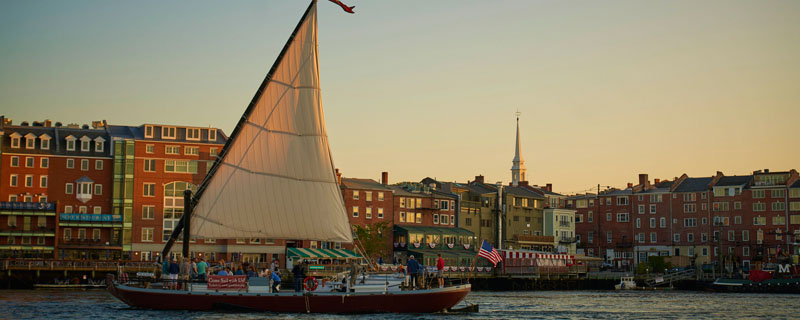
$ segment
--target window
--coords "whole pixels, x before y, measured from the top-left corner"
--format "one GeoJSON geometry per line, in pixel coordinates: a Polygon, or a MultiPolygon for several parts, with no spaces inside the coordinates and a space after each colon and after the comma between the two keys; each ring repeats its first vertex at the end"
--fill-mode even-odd
{"type": "Polygon", "coordinates": [[[7,221],[7,225],[10,227],[17,227],[16,216],[8,216],[7,221]]]}
{"type": "Polygon", "coordinates": [[[775,232],[775,240],[782,240],[782,229],[778,228],[775,232]]]}
{"type": "Polygon", "coordinates": [[[422,223],[422,213],[418,212],[416,214],[416,223],[422,223]]]}
{"type": "Polygon", "coordinates": [[[196,128],[187,128],[186,131],[186,136],[187,140],[200,140],[200,129],[196,128]]]}
{"type": "Polygon", "coordinates": [[[755,202],[757,203],[753,203],[753,211],[759,211],[757,212],[766,211],[766,205],[765,203],[755,202]]]}
{"type": "Polygon", "coordinates": [[[680,242],[680,233],[675,233],[673,236],[673,241],[677,243],[680,242]]]}
{"type": "Polygon", "coordinates": [[[747,230],[742,230],[742,241],[749,241],[749,231],[747,230]]]}
{"type": "Polygon", "coordinates": [[[353,200],[358,200],[360,199],[360,195],[358,190],[354,190],[353,193],[353,200]]]}
{"type": "Polygon", "coordinates": [[[165,172],[180,173],[189,173],[193,174],[197,173],[197,161],[191,160],[171,160],[169,159],[164,161],[165,163],[165,172]]]}
{"type": "Polygon", "coordinates": [[[753,218],[753,225],[766,225],[766,217],[765,217],[758,216],[753,218]]]}
{"type": "Polygon", "coordinates": [[[771,190],[771,197],[774,198],[784,198],[785,196],[785,190],[781,189],[777,189],[775,190],[771,190]]]}
{"type": "Polygon", "coordinates": [[[650,235],[650,242],[653,243],[657,242],[657,233],[653,232],[651,232],[650,235]]]}
{"type": "Polygon", "coordinates": [[[735,241],[735,231],[733,230],[728,230],[728,241],[735,241]]]}
{"type": "Polygon", "coordinates": [[[589,243],[593,243],[593,231],[588,231],[587,234],[587,242],[589,243]]]}
{"type": "Polygon", "coordinates": [[[154,132],[153,126],[151,125],[145,125],[145,134],[144,132],[145,138],[153,138],[154,132]]]}
{"type": "Polygon", "coordinates": [[[358,206],[354,206],[352,210],[352,216],[355,217],[359,217],[359,208],[358,206]]]}
{"type": "Polygon", "coordinates": [[[199,147],[191,147],[187,146],[185,147],[184,148],[184,154],[187,155],[192,155],[196,156],[199,155],[199,147]]]}
{"type": "Polygon", "coordinates": [[[91,141],[89,138],[84,136],[84,137],[81,138],[81,151],[86,152],[90,151],[91,141]]]}
{"type": "Polygon", "coordinates": [[[628,205],[629,201],[628,202],[628,197],[617,197],[617,205],[628,205]]]}
{"type": "Polygon", "coordinates": [[[712,208],[713,211],[716,212],[725,211],[729,211],[729,203],[727,202],[714,202],[712,208]]]}
{"type": "Polygon", "coordinates": [[[612,231],[607,231],[607,243],[612,243],[613,239],[613,235],[612,231]]]}
{"type": "Polygon", "coordinates": [[[69,228],[65,228],[64,231],[64,240],[66,241],[70,241],[72,238],[72,230],[69,228]]]}
{"type": "Polygon", "coordinates": [[[692,203],[690,204],[684,204],[684,213],[695,213],[696,211],[696,204],[692,203]]]}
{"type": "Polygon", "coordinates": [[[372,192],[368,191],[365,191],[366,201],[371,202],[372,200],[372,192]]]}
{"type": "Polygon", "coordinates": [[[658,203],[662,202],[662,195],[658,194],[652,194],[654,195],[650,195],[650,202],[653,202],[658,203]]]}
{"type": "Polygon", "coordinates": [[[176,146],[168,145],[169,146],[165,146],[165,153],[168,154],[175,155],[179,155],[180,153],[180,146],[176,146]]]}
{"type": "Polygon", "coordinates": [[[32,187],[33,185],[33,175],[26,175],[25,178],[25,187],[32,187]]]}
{"type": "Polygon", "coordinates": [[[162,127],[162,139],[175,139],[176,137],[176,128],[174,127],[162,127]]]}
{"type": "Polygon", "coordinates": [[[665,217],[661,217],[659,221],[660,227],[661,228],[666,228],[667,224],[666,222],[666,218],[665,217]]]}
{"type": "Polygon", "coordinates": [[[706,211],[707,211],[707,203],[702,203],[701,206],[701,210],[706,211]]]}
{"type": "MultiPolygon", "coordinates": [[[[433,214],[433,223],[435,224],[439,224],[439,215],[437,214],[433,214]]],[[[518,216],[514,216],[514,218],[518,220],[518,216]]]]}
{"type": "Polygon", "coordinates": [[[640,205],[642,204],[638,205],[638,214],[644,214],[645,212],[645,205],[640,205]]]}
{"type": "Polygon", "coordinates": [[[18,185],[18,175],[16,174],[11,174],[10,177],[10,186],[13,187],[17,187],[18,185]]]}
{"type": "Polygon", "coordinates": [[[104,144],[105,140],[103,138],[99,137],[95,139],[95,152],[104,152],[104,144]]]}
{"type": "Polygon", "coordinates": [[[154,145],[152,144],[148,144],[147,146],[146,144],[146,148],[145,152],[149,154],[155,153],[154,152],[154,145]]]}
{"type": "Polygon", "coordinates": [[[26,135],[26,149],[34,149],[35,147],[35,136],[31,134],[27,134],[29,135],[26,135]]]}
{"type": "Polygon", "coordinates": [[[627,213],[618,213],[617,216],[617,222],[629,222],[629,214],[627,213]]]}
{"type": "Polygon", "coordinates": [[[93,234],[92,238],[96,240],[99,240],[101,237],[101,230],[99,229],[93,229],[93,234]]]}
{"type": "Polygon", "coordinates": [[[103,161],[101,160],[95,160],[95,170],[103,170],[103,161]]]}
{"type": "Polygon", "coordinates": [[[587,220],[589,223],[593,222],[593,213],[592,211],[588,211],[587,216],[587,220]]]}
{"type": "MultiPolygon", "coordinates": [[[[790,216],[790,224],[800,224],[800,215],[795,214],[790,216]]],[[[798,237],[796,242],[800,242],[800,237],[798,237]]]]}
{"type": "Polygon", "coordinates": [[[656,219],[654,218],[650,218],[650,228],[656,228],[656,219]]]}
{"type": "Polygon", "coordinates": [[[790,211],[800,211],[800,201],[792,201],[790,204],[790,211]]]}
{"type": "Polygon", "coordinates": [[[687,236],[687,242],[694,242],[694,234],[692,233],[688,233],[687,236]]]}
{"type": "Polygon", "coordinates": [[[368,219],[372,219],[372,207],[366,207],[365,210],[365,217],[368,219]]]}
{"type": "Polygon", "coordinates": [[[217,138],[217,134],[216,129],[209,129],[208,132],[208,140],[212,141],[216,141],[217,138]]]}
{"type": "Polygon", "coordinates": [[[635,223],[636,228],[641,228],[641,220],[640,218],[636,218],[635,223]]]}
{"type": "Polygon", "coordinates": [[[25,167],[28,168],[33,168],[35,165],[35,159],[32,157],[26,157],[26,163],[25,167]]]}
{"type": "Polygon", "coordinates": [[[147,172],[155,172],[156,170],[156,160],[154,159],[145,159],[143,160],[144,164],[144,171],[147,172]]]}
{"type": "Polygon", "coordinates": [[[64,209],[64,213],[73,213],[73,207],[71,206],[65,206],[64,209]]]}
{"type": "Polygon", "coordinates": [[[154,216],[155,206],[150,205],[148,206],[143,206],[142,209],[142,219],[145,220],[153,220],[154,218],[154,216]]]}
{"type": "Polygon", "coordinates": [[[384,217],[384,212],[383,208],[378,208],[377,211],[377,216],[379,219],[383,219],[384,217]]]}
{"type": "MultiPolygon", "coordinates": [[[[183,214],[184,210],[184,202],[183,193],[188,189],[196,192],[196,187],[191,183],[180,181],[165,184],[163,193],[164,197],[163,206],[163,218],[162,239],[167,240],[183,214]]],[[[154,186],[156,184],[150,184],[154,186]]]]}
{"type": "Polygon", "coordinates": [[[785,223],[785,217],[783,216],[774,216],[772,219],[772,224],[775,225],[784,225],[785,223]]]}
{"type": "Polygon", "coordinates": [[[741,210],[741,203],[740,201],[736,201],[735,203],[734,201],[734,210],[741,210]]]}
{"type": "Polygon", "coordinates": [[[606,200],[606,205],[611,205],[612,201],[613,200],[609,197],[604,199],[606,200]]]}
{"type": "Polygon", "coordinates": [[[10,166],[13,167],[19,167],[19,157],[17,156],[13,156],[9,159],[11,159],[11,163],[10,166]]]}
{"type": "Polygon", "coordinates": [[[81,159],[81,170],[84,171],[88,171],[89,169],[89,160],[87,159],[81,159]]]}
{"type": "Polygon", "coordinates": [[[407,222],[407,217],[406,212],[400,212],[400,222],[407,222]]]}
{"type": "Polygon", "coordinates": [[[706,233],[701,233],[701,241],[703,242],[707,242],[708,240],[708,234],[706,233]]]}
{"type": "Polygon", "coordinates": [[[450,215],[449,218],[450,221],[449,222],[450,225],[454,225],[455,223],[455,215],[450,215]]]}
{"type": "Polygon", "coordinates": [[[606,212],[606,220],[608,221],[612,221],[612,213],[608,212],[607,214],[606,212]]]}
{"type": "Polygon", "coordinates": [[[790,188],[789,198],[800,198],[800,188],[792,188],[791,190],[790,188]]]}
{"type": "Polygon", "coordinates": [[[771,204],[772,210],[773,211],[784,211],[785,209],[785,202],[774,202],[771,204]]]}
{"type": "Polygon", "coordinates": [[[97,195],[102,195],[103,188],[102,184],[95,184],[94,187],[94,194],[97,195]]]}
{"type": "Polygon", "coordinates": [[[40,167],[43,168],[49,168],[49,158],[41,158],[40,161],[40,167]]]}
{"type": "Polygon", "coordinates": [[[67,159],[66,162],[66,168],[69,169],[73,169],[74,167],[74,159],[67,159]]]}
{"type": "Polygon", "coordinates": [[[650,211],[649,209],[650,214],[655,214],[656,212],[656,205],[652,204],[649,207],[650,211]]]}
{"type": "Polygon", "coordinates": [[[144,187],[143,196],[148,197],[154,197],[155,193],[155,183],[144,183],[144,187]]]}
{"type": "Polygon", "coordinates": [[[752,190],[752,198],[765,198],[765,190],[752,190]]]}
{"type": "MultiPolygon", "coordinates": [[[[441,201],[440,204],[440,209],[443,210],[449,210],[449,202],[447,201],[441,201]]],[[[523,199],[523,206],[525,206],[525,200],[527,200],[528,199],[523,199]]]]}
{"type": "Polygon", "coordinates": [[[153,242],[154,230],[154,228],[142,228],[142,242],[153,242]]]}
{"type": "Polygon", "coordinates": [[[688,201],[696,201],[696,194],[694,193],[687,193],[683,194],[683,201],[687,202],[688,201]]]}
{"type": "Polygon", "coordinates": [[[15,133],[11,135],[11,147],[14,148],[19,148],[20,146],[20,138],[19,134],[15,133]]]}
{"type": "Polygon", "coordinates": [[[87,239],[86,233],[86,229],[78,229],[78,239],[87,239]]]}
{"type": "Polygon", "coordinates": [[[384,193],[382,192],[378,192],[378,201],[384,201],[384,193]]]}
{"type": "Polygon", "coordinates": [[[48,184],[48,176],[44,175],[42,176],[40,176],[40,187],[43,188],[47,188],[48,184]]]}

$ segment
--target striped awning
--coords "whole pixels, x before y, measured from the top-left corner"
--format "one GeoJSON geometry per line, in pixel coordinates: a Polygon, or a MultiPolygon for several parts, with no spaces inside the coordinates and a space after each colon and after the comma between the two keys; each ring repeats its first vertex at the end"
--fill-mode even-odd
{"type": "Polygon", "coordinates": [[[547,259],[566,260],[570,260],[574,259],[574,257],[570,255],[564,254],[537,254],[537,258],[542,259],[547,259]]]}
{"type": "Polygon", "coordinates": [[[296,258],[312,259],[325,258],[338,258],[342,259],[351,258],[362,258],[362,256],[350,250],[344,249],[325,249],[303,248],[287,248],[287,257],[296,258]]]}

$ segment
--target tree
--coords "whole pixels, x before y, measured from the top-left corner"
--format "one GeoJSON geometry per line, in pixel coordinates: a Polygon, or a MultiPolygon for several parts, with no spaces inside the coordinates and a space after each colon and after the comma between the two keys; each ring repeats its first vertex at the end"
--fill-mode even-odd
{"type": "Polygon", "coordinates": [[[385,235],[388,230],[388,222],[381,222],[370,225],[363,226],[355,225],[354,229],[356,245],[365,251],[364,253],[369,259],[377,256],[385,257],[389,254],[386,243],[385,235]]]}

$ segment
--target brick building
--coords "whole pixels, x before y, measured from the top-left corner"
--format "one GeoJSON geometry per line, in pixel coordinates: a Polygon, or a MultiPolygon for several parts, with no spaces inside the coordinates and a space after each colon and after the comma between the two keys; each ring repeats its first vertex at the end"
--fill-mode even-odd
{"type": "MultiPolygon", "coordinates": [[[[371,179],[345,178],[341,178],[340,185],[351,225],[364,227],[373,225],[379,223],[385,223],[385,227],[383,237],[385,240],[384,249],[387,254],[381,257],[384,260],[389,259],[393,250],[392,232],[394,225],[394,199],[393,190],[386,185],[388,178],[388,173],[384,171],[382,182],[378,182],[371,179]]],[[[343,244],[335,243],[320,243],[320,248],[339,248],[343,244]]],[[[353,248],[349,244],[344,247],[353,248]]]]}

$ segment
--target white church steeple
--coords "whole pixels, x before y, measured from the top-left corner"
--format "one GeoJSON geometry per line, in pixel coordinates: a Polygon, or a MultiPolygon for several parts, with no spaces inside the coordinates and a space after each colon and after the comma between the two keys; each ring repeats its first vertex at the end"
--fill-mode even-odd
{"type": "Polygon", "coordinates": [[[520,144],[519,121],[519,117],[521,113],[516,111],[517,121],[516,144],[515,152],[515,156],[512,162],[512,166],[511,170],[512,176],[512,186],[518,186],[520,181],[527,181],[526,170],[524,165],[524,161],[521,156],[520,151],[520,144]]]}

